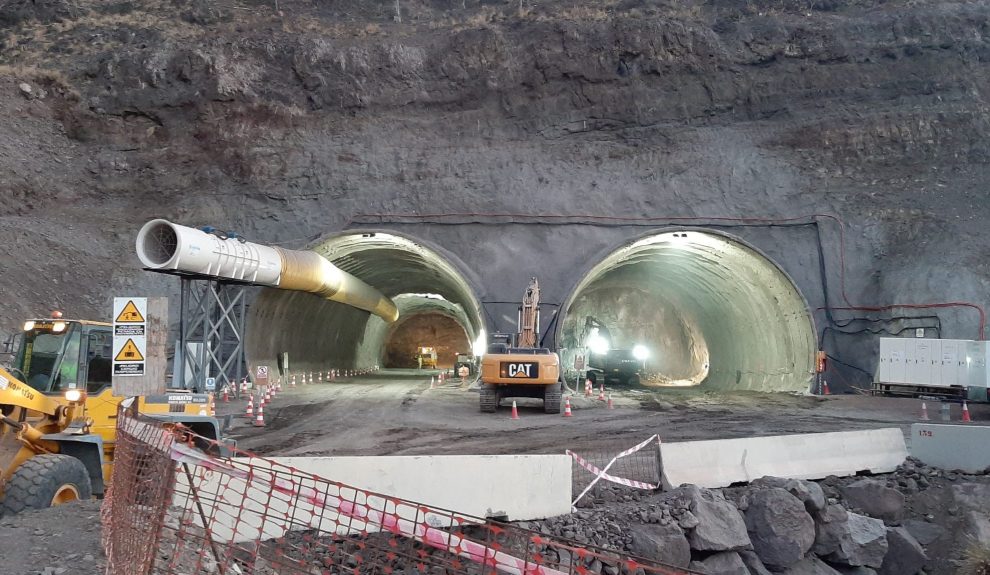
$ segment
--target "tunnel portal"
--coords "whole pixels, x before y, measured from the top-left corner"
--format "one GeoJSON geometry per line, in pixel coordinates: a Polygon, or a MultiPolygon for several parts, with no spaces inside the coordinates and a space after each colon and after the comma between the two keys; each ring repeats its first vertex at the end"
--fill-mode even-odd
{"type": "Polygon", "coordinates": [[[810,387],[816,343],[815,329],[806,302],[789,277],[768,258],[740,241],[712,231],[680,230],[651,235],[617,250],[598,263],[578,283],[565,304],[558,337],[565,365],[572,365],[575,354],[586,353],[589,334],[595,325],[603,325],[612,349],[646,348],[641,383],[662,386],[701,386],[718,389],[807,392],[810,387]]]}
{"type": "Polygon", "coordinates": [[[433,346],[450,347],[440,364],[451,363],[451,353],[468,351],[476,341],[485,339],[480,305],[471,286],[448,255],[442,255],[439,248],[428,247],[423,242],[393,233],[351,231],[325,237],[310,247],[341,269],[374,286],[395,303],[400,319],[394,324],[358,309],[300,292],[265,289],[251,307],[246,345],[249,362],[273,362],[278,353],[287,352],[291,370],[360,369],[386,365],[388,357],[396,357],[404,333],[414,338],[412,328],[418,326],[420,335],[435,332],[443,337],[433,340],[433,346]]]}

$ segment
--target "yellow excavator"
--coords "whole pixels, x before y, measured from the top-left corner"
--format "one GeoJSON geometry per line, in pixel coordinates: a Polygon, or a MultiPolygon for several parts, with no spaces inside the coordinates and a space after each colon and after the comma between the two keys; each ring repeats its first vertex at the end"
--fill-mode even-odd
{"type": "Polygon", "coordinates": [[[63,319],[58,311],[51,318],[30,320],[24,324],[12,365],[8,368],[0,367],[0,515],[53,506],[70,501],[102,496],[111,477],[118,407],[122,402],[136,402],[139,412],[164,421],[181,423],[197,434],[213,439],[220,439],[220,426],[216,418],[209,416],[211,397],[176,390],[160,395],[135,398],[114,397],[111,389],[113,328],[109,323],[63,319]]]}
{"type": "Polygon", "coordinates": [[[527,287],[518,316],[518,330],[514,347],[504,343],[492,343],[481,361],[480,411],[485,412],[495,412],[502,399],[512,397],[526,397],[543,399],[545,413],[560,413],[562,389],[560,378],[560,361],[558,355],[545,348],[538,348],[540,291],[538,281],[534,276],[527,287]]]}

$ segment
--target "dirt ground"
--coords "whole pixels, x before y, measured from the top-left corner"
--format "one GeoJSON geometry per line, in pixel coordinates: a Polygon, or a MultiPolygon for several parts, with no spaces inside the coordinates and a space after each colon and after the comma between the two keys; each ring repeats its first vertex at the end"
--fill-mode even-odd
{"type": "MultiPolygon", "coordinates": [[[[604,402],[575,393],[572,399],[573,418],[544,414],[539,400],[519,399],[520,420],[510,420],[511,404],[501,407],[495,415],[479,413],[477,393],[452,386],[430,389],[430,372],[391,370],[370,375],[286,390],[266,411],[266,428],[254,428],[244,416],[244,401],[219,403],[218,415],[235,414],[229,436],[237,439],[239,447],[265,455],[367,455],[561,453],[566,449],[600,450],[629,447],[657,432],[665,442],[796,433],[827,432],[897,426],[905,430],[919,419],[921,400],[851,395],[813,397],[778,394],[700,392],[688,389],[610,388],[615,409],[608,410],[604,402]]],[[[990,421],[990,406],[970,405],[974,421],[990,421]]],[[[939,419],[938,405],[928,402],[931,419],[939,419]]],[[[952,420],[960,419],[960,405],[952,405],[952,420]]]]}
{"type": "MultiPolygon", "coordinates": [[[[243,416],[245,401],[233,399],[228,403],[219,403],[218,416],[233,415],[228,435],[242,448],[265,455],[327,455],[560,453],[567,449],[589,452],[626,448],[657,432],[664,441],[724,438],[777,434],[819,432],[898,426],[905,430],[918,419],[921,400],[880,398],[858,395],[819,397],[755,394],[713,394],[688,390],[610,389],[615,408],[609,411],[603,401],[577,394],[572,398],[573,418],[544,414],[539,401],[519,400],[520,420],[510,420],[511,406],[504,406],[495,414],[479,413],[477,393],[454,385],[430,389],[430,372],[393,370],[355,378],[343,378],[336,382],[287,388],[266,410],[266,427],[256,428],[243,416]]],[[[0,575],[95,575],[103,573],[104,565],[99,539],[99,501],[92,501],[0,519],[0,575]]],[[[971,412],[976,424],[990,422],[990,405],[972,405],[971,412]]],[[[937,405],[927,405],[933,419],[940,418],[937,405]]],[[[959,420],[959,406],[953,406],[953,420],[959,420]]],[[[930,512],[930,505],[917,511],[921,517],[930,512]]]]}

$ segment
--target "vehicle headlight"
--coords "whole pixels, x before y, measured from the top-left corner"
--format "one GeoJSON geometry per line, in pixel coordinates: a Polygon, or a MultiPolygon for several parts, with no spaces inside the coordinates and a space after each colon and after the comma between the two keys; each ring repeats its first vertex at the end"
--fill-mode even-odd
{"type": "Polygon", "coordinates": [[[634,357],[638,360],[643,361],[647,359],[650,354],[649,349],[645,346],[640,344],[636,344],[633,348],[632,352],[634,357]]]}
{"type": "Polygon", "coordinates": [[[52,326],[52,333],[60,333],[66,329],[66,323],[62,321],[55,321],[52,326]]]}
{"type": "Polygon", "coordinates": [[[77,389],[70,389],[65,392],[65,399],[70,402],[79,402],[82,398],[82,392],[77,389]]]}
{"type": "Polygon", "coordinates": [[[32,330],[35,326],[35,321],[31,320],[24,322],[23,329],[24,331],[28,331],[32,330]]]}

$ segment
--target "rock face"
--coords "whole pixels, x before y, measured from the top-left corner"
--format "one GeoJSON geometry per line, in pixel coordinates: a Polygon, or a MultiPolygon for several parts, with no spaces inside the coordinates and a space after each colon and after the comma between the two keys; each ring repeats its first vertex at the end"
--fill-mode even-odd
{"type": "Polygon", "coordinates": [[[707,575],[750,575],[749,571],[737,552],[723,552],[712,555],[701,561],[695,561],[690,564],[690,569],[698,571],[707,575]]]}
{"type": "Polygon", "coordinates": [[[698,524],[687,536],[692,549],[700,551],[729,551],[749,548],[751,544],[744,519],[734,504],[726,500],[721,493],[699,488],[695,486],[687,486],[680,489],[679,497],[687,498],[690,512],[697,518],[698,524]]]}
{"type": "Polygon", "coordinates": [[[904,500],[904,495],[900,492],[874,480],[864,479],[841,489],[841,493],[846,502],[848,507],[860,510],[866,515],[889,522],[895,522],[900,521],[903,512],[904,500]]]}
{"type": "Polygon", "coordinates": [[[631,527],[632,540],[630,547],[630,552],[635,555],[662,563],[685,568],[691,561],[690,545],[682,530],[676,525],[649,524],[631,527]]]}
{"type": "Polygon", "coordinates": [[[772,488],[754,492],[748,499],[748,507],[745,513],[745,521],[754,550],[765,565],[771,569],[778,570],[785,569],[801,560],[814,543],[816,534],[814,522],[806,511],[805,506],[798,498],[781,488],[772,488]]]}
{"type": "Polygon", "coordinates": [[[887,552],[886,529],[882,521],[853,513],[846,513],[846,518],[841,520],[842,511],[834,510],[835,506],[828,506],[830,522],[817,523],[817,534],[813,550],[819,556],[831,562],[851,566],[880,567],[887,552]]]}
{"type": "Polygon", "coordinates": [[[889,528],[887,533],[888,551],[879,570],[879,575],[915,575],[923,568],[928,558],[924,550],[917,540],[903,527],[889,528]]]}
{"type": "MultiPolygon", "coordinates": [[[[971,95],[987,84],[986,2],[899,2],[896,11],[880,0],[701,2],[691,11],[672,1],[618,2],[603,19],[601,2],[537,2],[528,16],[519,15],[512,2],[403,2],[402,25],[392,22],[383,3],[282,1],[279,25],[252,10],[228,10],[226,17],[197,9],[217,2],[6,0],[0,15],[10,24],[87,17],[64,27],[56,46],[22,37],[16,50],[4,49],[4,65],[54,68],[77,96],[27,110],[21,97],[0,104],[4,138],[0,172],[11,175],[0,197],[4,215],[32,221],[0,222],[0,243],[24,255],[6,260],[0,290],[12,299],[0,309],[0,330],[8,331],[57,300],[79,316],[104,317],[107,292],[178,289],[138,267],[133,257],[133,234],[142,219],[161,215],[194,225],[220,224],[258,241],[288,241],[342,229],[360,212],[419,213],[436,206],[451,212],[573,213],[612,216],[788,216],[826,210],[845,220],[846,234],[861,243],[846,254],[848,291],[881,302],[897,301],[910,277],[912,301],[968,299],[985,303],[990,246],[985,233],[990,124],[982,100],[971,95]],[[86,267],[86,282],[61,261],[86,267]],[[952,271],[952,287],[931,280],[952,271]],[[126,19],[102,11],[126,6],[126,19]]],[[[533,270],[507,255],[503,264],[492,253],[514,254],[559,231],[518,231],[511,225],[466,226],[468,241],[396,218],[377,225],[448,247],[486,287],[481,299],[514,301],[533,270]]],[[[581,241],[550,255],[540,278],[548,301],[564,301],[589,255],[640,238],[643,228],[623,232],[580,225],[581,241]]],[[[818,268],[807,261],[805,234],[781,230],[747,232],[793,276],[814,307],[822,304],[818,268]]],[[[869,364],[872,333],[836,342],[841,360],[869,364]]],[[[971,320],[953,318],[945,328],[952,337],[973,338],[971,320]]],[[[822,233],[827,253],[838,253],[837,229],[822,233]]]]}

